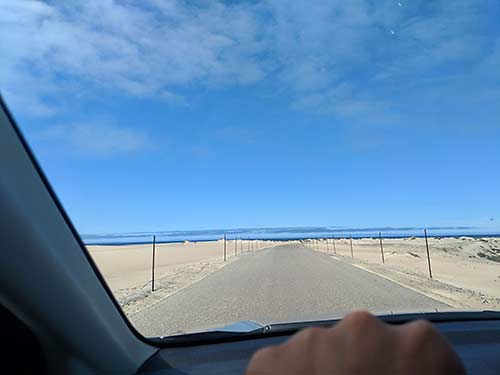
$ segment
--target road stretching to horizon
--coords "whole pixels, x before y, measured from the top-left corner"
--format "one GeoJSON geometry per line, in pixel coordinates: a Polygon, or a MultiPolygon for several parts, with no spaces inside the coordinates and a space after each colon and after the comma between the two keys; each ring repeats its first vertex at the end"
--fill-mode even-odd
{"type": "Polygon", "coordinates": [[[143,335],[152,337],[207,330],[244,320],[252,320],[262,324],[334,318],[356,309],[366,309],[376,313],[433,311],[446,307],[444,304],[371,273],[365,271],[322,253],[311,250],[299,244],[278,246],[240,255],[239,259],[233,262],[202,280],[178,292],[162,301],[135,314],[130,317],[133,324],[143,335]]]}

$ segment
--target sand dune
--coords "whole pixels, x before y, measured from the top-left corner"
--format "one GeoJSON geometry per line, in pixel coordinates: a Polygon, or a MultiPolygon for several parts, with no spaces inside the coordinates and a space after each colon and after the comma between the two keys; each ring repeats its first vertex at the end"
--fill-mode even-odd
{"type": "MultiPolygon", "coordinates": [[[[380,274],[396,278],[402,283],[418,283],[420,292],[437,297],[433,294],[439,289],[444,301],[460,308],[488,309],[500,307],[500,261],[500,238],[479,238],[463,237],[457,238],[447,237],[443,238],[433,237],[428,238],[433,282],[427,283],[429,276],[425,239],[412,237],[399,239],[383,239],[385,265],[382,266],[380,243],[378,239],[353,239],[353,259],[351,253],[349,239],[336,240],[336,248],[337,254],[347,261],[359,264],[380,274]]],[[[327,247],[326,241],[322,240],[312,247],[316,250],[327,252],[327,247]]],[[[333,254],[333,245],[330,240],[328,247],[329,252],[333,254]]]]}
{"type": "MultiPolygon", "coordinates": [[[[385,264],[382,264],[379,239],[353,239],[353,257],[352,259],[349,239],[336,239],[335,244],[335,255],[332,241],[320,240],[311,240],[302,242],[313,250],[322,252],[389,279],[460,309],[500,309],[500,261],[500,238],[484,238],[476,239],[468,237],[452,238],[429,237],[429,243],[433,280],[429,278],[425,239],[412,237],[397,239],[383,239],[385,264]]],[[[223,240],[209,242],[165,244],[158,244],[156,248],[156,258],[155,277],[156,291],[151,293],[152,244],[142,245],[104,246],[88,246],[89,251],[116,297],[127,314],[132,314],[171,295],[179,290],[200,280],[236,259],[234,239],[226,242],[226,263],[223,258],[223,240]]],[[[251,249],[265,248],[277,244],[270,241],[244,241],[243,245],[238,241],[236,250],[238,255],[251,249]]]]}
{"type": "MultiPolygon", "coordinates": [[[[112,246],[102,246],[90,245],[86,247],[114,294],[126,313],[131,314],[162,299],[218,270],[235,259],[235,240],[226,240],[226,263],[224,259],[224,251],[223,240],[217,241],[156,244],[155,265],[155,293],[151,293],[152,265],[152,244],[112,246]]],[[[272,241],[237,241],[236,248],[236,253],[247,252],[274,245],[272,241]]]]}

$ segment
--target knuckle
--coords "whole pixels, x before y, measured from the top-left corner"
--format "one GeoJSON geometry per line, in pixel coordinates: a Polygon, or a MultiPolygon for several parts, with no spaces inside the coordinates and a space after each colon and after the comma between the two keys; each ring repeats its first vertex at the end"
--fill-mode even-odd
{"type": "Polygon", "coordinates": [[[415,322],[414,323],[413,328],[416,338],[424,339],[428,339],[434,337],[438,335],[438,332],[436,328],[429,322],[425,320],[419,320],[415,322]]]}
{"type": "Polygon", "coordinates": [[[360,346],[364,347],[368,347],[372,345],[383,337],[387,336],[387,328],[385,328],[384,324],[371,314],[365,311],[357,311],[346,316],[340,323],[336,332],[347,339],[346,344],[347,345],[358,347],[360,346]]]}
{"type": "Polygon", "coordinates": [[[295,339],[290,341],[291,345],[292,344],[296,342],[304,343],[308,345],[312,345],[320,336],[324,330],[323,328],[315,327],[311,327],[301,331],[296,335],[295,339]]]}
{"type": "Polygon", "coordinates": [[[349,328],[357,330],[364,330],[368,327],[376,325],[378,322],[376,318],[367,311],[357,311],[349,314],[342,320],[349,328]]]}
{"type": "Polygon", "coordinates": [[[431,342],[441,341],[441,337],[439,333],[435,327],[429,322],[424,320],[419,320],[412,323],[409,328],[409,332],[407,332],[407,338],[409,345],[411,351],[419,351],[424,347],[431,342]]]}

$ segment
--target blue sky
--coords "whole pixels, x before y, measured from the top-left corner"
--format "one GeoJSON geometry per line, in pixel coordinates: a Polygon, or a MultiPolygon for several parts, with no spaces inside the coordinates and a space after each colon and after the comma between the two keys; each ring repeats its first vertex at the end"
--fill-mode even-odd
{"type": "Polygon", "coordinates": [[[307,226],[410,226],[469,225],[500,230],[500,173],[500,4],[496,1],[343,1],[271,2],[163,1],[10,2],[0,0],[0,89],[74,223],[82,233],[94,233],[217,228],[307,226]]]}

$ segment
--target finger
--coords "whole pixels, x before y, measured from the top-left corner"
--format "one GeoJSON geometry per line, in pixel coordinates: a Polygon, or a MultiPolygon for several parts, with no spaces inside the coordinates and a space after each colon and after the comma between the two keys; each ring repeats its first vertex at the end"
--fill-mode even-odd
{"type": "Polygon", "coordinates": [[[438,331],[436,327],[429,322],[424,320],[417,320],[397,327],[397,332],[401,338],[401,349],[404,353],[404,357],[408,358],[407,364],[411,366],[415,369],[419,369],[423,364],[432,365],[433,373],[452,374],[465,374],[462,363],[444,336],[438,331]]]}
{"type": "Polygon", "coordinates": [[[282,352],[279,346],[269,346],[271,347],[266,347],[255,352],[251,359],[246,372],[247,375],[261,375],[268,374],[279,373],[277,367],[281,362],[282,357],[281,352],[282,352]]]}

